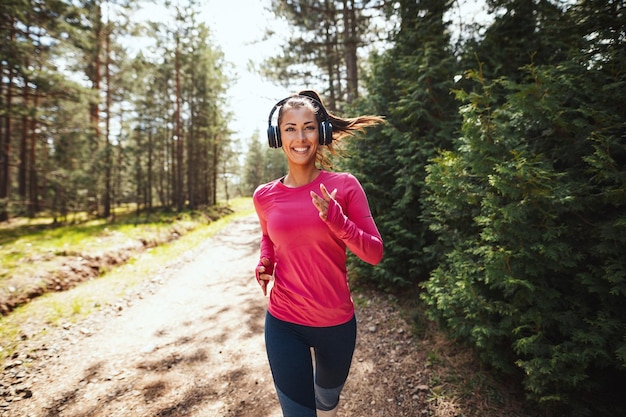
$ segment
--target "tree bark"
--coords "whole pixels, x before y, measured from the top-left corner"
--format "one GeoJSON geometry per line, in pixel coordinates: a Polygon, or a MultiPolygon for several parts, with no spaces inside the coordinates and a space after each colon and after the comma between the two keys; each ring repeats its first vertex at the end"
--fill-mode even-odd
{"type": "MultiPolygon", "coordinates": [[[[5,108],[6,108],[4,133],[0,149],[0,221],[5,221],[9,219],[8,206],[8,200],[10,196],[11,180],[11,146],[12,124],[11,116],[13,111],[12,107],[13,97],[13,85],[14,75],[13,68],[7,66],[8,75],[6,91],[6,95],[5,108]]],[[[15,39],[15,21],[13,21],[9,38],[11,44],[15,39]]]]}
{"type": "Polygon", "coordinates": [[[110,22],[107,22],[104,35],[105,49],[105,76],[106,90],[105,109],[106,113],[105,126],[105,144],[104,167],[104,182],[103,205],[103,217],[108,218],[111,213],[111,199],[112,189],[111,185],[112,167],[112,154],[110,134],[111,108],[112,95],[111,94],[111,79],[110,68],[111,64],[110,37],[110,22]]]}
{"type": "MultiPolygon", "coordinates": [[[[96,16],[94,23],[94,52],[92,56],[93,60],[93,68],[88,75],[92,83],[92,88],[95,97],[94,101],[90,103],[89,108],[90,125],[93,133],[92,143],[93,155],[97,155],[100,148],[100,138],[101,134],[100,127],[100,114],[101,70],[101,64],[102,26],[102,11],[100,5],[97,5],[96,16]]],[[[97,160],[92,160],[92,173],[94,182],[94,186],[89,188],[89,192],[94,205],[87,207],[89,211],[93,210],[97,213],[99,212],[98,203],[98,186],[100,174],[98,166],[99,164],[97,160]]]]}
{"type": "Polygon", "coordinates": [[[344,45],[344,56],[346,67],[347,95],[346,102],[350,103],[358,98],[358,76],[357,53],[357,18],[355,9],[354,0],[343,0],[343,9],[344,31],[343,35],[344,45]]]}
{"type": "Polygon", "coordinates": [[[180,41],[178,33],[176,39],[175,64],[175,87],[176,91],[175,126],[175,135],[176,141],[175,152],[176,158],[175,203],[178,211],[182,211],[184,207],[183,167],[183,146],[181,122],[181,99],[180,58],[180,41]]]}
{"type": "MultiPolygon", "coordinates": [[[[33,216],[40,211],[39,200],[38,172],[37,167],[38,158],[37,157],[37,142],[38,136],[37,131],[38,125],[36,113],[30,118],[30,133],[31,137],[29,143],[30,147],[29,152],[29,157],[28,194],[30,202],[29,207],[30,214],[33,216]]],[[[33,109],[38,109],[40,96],[37,90],[34,95],[33,109]]]]}
{"type": "Polygon", "coordinates": [[[18,177],[18,195],[21,200],[25,201],[27,196],[27,184],[28,160],[27,156],[29,147],[29,135],[28,133],[30,124],[28,115],[29,109],[29,81],[26,77],[24,80],[24,85],[22,91],[22,103],[23,109],[21,119],[21,138],[19,148],[18,177]]]}

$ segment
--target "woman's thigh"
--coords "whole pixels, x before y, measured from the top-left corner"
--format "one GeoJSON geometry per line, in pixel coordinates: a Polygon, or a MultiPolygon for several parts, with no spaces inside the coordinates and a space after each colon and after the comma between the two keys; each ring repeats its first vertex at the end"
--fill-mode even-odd
{"type": "Polygon", "coordinates": [[[341,325],[323,328],[319,329],[313,342],[313,346],[315,354],[315,384],[323,388],[336,388],[342,386],[346,381],[350,368],[355,346],[357,329],[356,320],[354,317],[348,322],[341,325]]]}
{"type": "Polygon", "coordinates": [[[278,320],[268,313],[266,317],[265,332],[265,339],[268,358],[274,381],[282,405],[284,406],[286,402],[284,397],[311,410],[315,413],[315,398],[313,380],[313,367],[309,343],[298,330],[298,326],[278,320]]]}
{"type": "Polygon", "coordinates": [[[331,409],[335,406],[348,375],[356,342],[356,321],[354,317],[348,322],[342,325],[327,327],[309,327],[286,322],[275,318],[267,312],[265,328],[266,347],[269,361],[278,395],[285,415],[315,416],[315,408],[331,409]],[[315,353],[315,372],[311,355],[311,347],[315,353]],[[316,403],[316,389],[318,398],[316,403]]]}

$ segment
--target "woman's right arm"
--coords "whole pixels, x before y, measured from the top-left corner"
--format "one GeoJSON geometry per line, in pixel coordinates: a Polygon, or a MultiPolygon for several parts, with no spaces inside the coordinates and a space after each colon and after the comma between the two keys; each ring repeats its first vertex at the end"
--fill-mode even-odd
{"type": "Polygon", "coordinates": [[[260,243],[260,258],[255,270],[255,275],[258,283],[261,285],[264,295],[267,295],[267,286],[273,275],[275,258],[274,245],[267,231],[267,221],[263,214],[262,208],[255,191],[255,195],[253,199],[262,232],[260,243]]]}

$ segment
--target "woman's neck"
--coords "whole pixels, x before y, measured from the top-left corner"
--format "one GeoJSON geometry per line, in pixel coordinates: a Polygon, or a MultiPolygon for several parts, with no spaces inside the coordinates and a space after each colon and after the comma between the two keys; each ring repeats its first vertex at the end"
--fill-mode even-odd
{"type": "Polygon", "coordinates": [[[299,187],[310,183],[316,179],[319,174],[320,174],[321,170],[314,166],[310,167],[304,168],[298,167],[290,167],[288,173],[285,177],[283,183],[287,186],[293,188],[299,187]]]}

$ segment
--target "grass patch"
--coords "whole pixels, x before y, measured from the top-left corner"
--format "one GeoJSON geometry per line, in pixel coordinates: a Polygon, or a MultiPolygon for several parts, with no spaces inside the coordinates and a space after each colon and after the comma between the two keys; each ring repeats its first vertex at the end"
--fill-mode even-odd
{"type": "Polygon", "coordinates": [[[20,274],[23,268],[28,268],[27,265],[40,264],[58,256],[78,255],[88,253],[96,253],[108,250],[112,247],[123,247],[139,242],[147,246],[170,240],[177,234],[181,234],[213,219],[211,211],[177,213],[157,211],[150,213],[139,214],[128,212],[117,216],[114,223],[103,219],[90,220],[80,224],[66,225],[54,225],[51,218],[46,223],[42,218],[33,224],[23,221],[13,221],[0,227],[0,280],[20,274]]]}
{"type": "Polygon", "coordinates": [[[128,261],[133,254],[177,239],[193,230],[223,216],[231,210],[253,212],[251,198],[232,199],[228,205],[216,205],[203,210],[181,213],[159,210],[142,213],[118,210],[114,221],[108,222],[102,219],[89,220],[79,224],[61,225],[51,223],[53,219],[16,220],[0,225],[0,312],[5,315],[15,308],[48,291],[63,291],[87,280],[95,278],[128,261]]]}
{"type": "MultiPolygon", "coordinates": [[[[111,269],[99,278],[87,281],[67,291],[45,294],[18,308],[6,316],[0,318],[0,360],[11,356],[23,338],[34,339],[46,333],[49,327],[58,327],[84,319],[88,315],[106,306],[114,305],[137,289],[139,285],[154,279],[159,276],[164,268],[174,260],[192,251],[235,219],[254,213],[250,197],[232,200],[228,206],[234,212],[209,223],[197,220],[197,224],[178,239],[169,242],[132,255],[124,264],[111,269]]],[[[109,240],[109,246],[99,242],[103,251],[116,248],[116,241],[109,240]]],[[[98,227],[90,229],[98,236],[102,236],[103,228],[98,227]]],[[[115,226],[115,231],[124,230],[129,225],[115,226]]],[[[49,242],[41,241],[40,245],[48,248],[49,242]]],[[[92,241],[95,237],[86,234],[85,239],[92,241]]],[[[33,250],[41,250],[39,245],[33,250]]],[[[37,240],[30,240],[34,245],[37,240]]],[[[68,241],[61,237],[63,243],[68,241]]]]}

